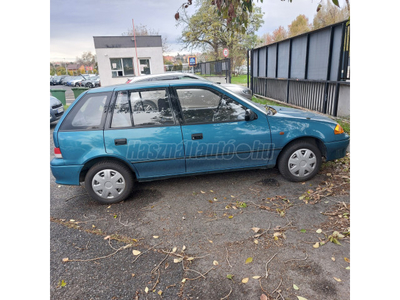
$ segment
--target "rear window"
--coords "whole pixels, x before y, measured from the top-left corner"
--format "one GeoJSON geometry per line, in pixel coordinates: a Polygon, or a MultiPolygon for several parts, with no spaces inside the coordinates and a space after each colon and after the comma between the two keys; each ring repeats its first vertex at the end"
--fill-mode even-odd
{"type": "Polygon", "coordinates": [[[66,117],[61,125],[60,130],[81,130],[98,129],[102,128],[104,120],[106,113],[105,106],[110,93],[101,93],[97,94],[87,94],[81,98],[79,102],[74,106],[72,111],[66,117]]]}

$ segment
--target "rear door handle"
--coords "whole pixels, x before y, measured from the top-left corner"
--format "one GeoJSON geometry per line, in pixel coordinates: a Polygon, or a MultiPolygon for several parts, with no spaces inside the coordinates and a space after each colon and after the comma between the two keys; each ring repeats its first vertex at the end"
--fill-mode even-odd
{"type": "Polygon", "coordinates": [[[127,143],[127,139],[125,138],[121,138],[123,139],[115,139],[114,141],[115,145],[126,145],[127,143]]]}
{"type": "Polygon", "coordinates": [[[198,133],[196,134],[192,134],[191,136],[192,140],[198,140],[203,139],[203,135],[202,133],[198,133]]]}

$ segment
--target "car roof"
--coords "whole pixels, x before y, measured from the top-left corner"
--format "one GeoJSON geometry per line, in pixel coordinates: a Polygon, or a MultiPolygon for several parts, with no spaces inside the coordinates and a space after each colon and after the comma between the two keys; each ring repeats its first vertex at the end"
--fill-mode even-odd
{"type": "Polygon", "coordinates": [[[209,81],[179,80],[161,80],[159,81],[152,81],[138,82],[134,84],[124,84],[114,85],[93,89],[88,91],[88,93],[95,93],[115,91],[119,91],[136,89],[153,88],[161,87],[178,86],[176,85],[183,86],[212,86],[217,87],[221,85],[209,81]]]}

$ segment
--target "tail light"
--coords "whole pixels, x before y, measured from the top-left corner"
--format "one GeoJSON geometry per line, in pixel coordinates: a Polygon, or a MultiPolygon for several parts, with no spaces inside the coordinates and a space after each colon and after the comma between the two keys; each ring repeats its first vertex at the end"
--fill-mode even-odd
{"type": "Polygon", "coordinates": [[[54,153],[56,158],[62,158],[62,156],[60,148],[56,148],[58,147],[54,148],[54,153]]]}

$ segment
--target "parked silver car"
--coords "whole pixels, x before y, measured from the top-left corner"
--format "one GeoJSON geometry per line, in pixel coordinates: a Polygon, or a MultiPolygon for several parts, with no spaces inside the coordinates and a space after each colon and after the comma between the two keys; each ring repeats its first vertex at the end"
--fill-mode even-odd
{"type": "Polygon", "coordinates": [[[64,113],[64,108],[62,102],[53,96],[50,96],[50,123],[55,121],[61,118],[61,117],[64,113]]]}
{"type": "Polygon", "coordinates": [[[100,86],[100,77],[98,76],[92,76],[88,78],[87,79],[82,81],[81,84],[82,87],[87,87],[91,88],[100,86]]]}
{"type": "MultiPolygon", "coordinates": [[[[210,81],[205,78],[191,73],[175,72],[170,73],[165,73],[159,74],[145,75],[129,78],[126,83],[131,84],[139,82],[152,81],[167,80],[186,79],[190,79],[208,81],[210,81]]],[[[252,94],[251,90],[247,87],[236,84],[225,83],[221,83],[221,87],[222,86],[233,92],[250,100],[252,99],[252,94]]]]}

